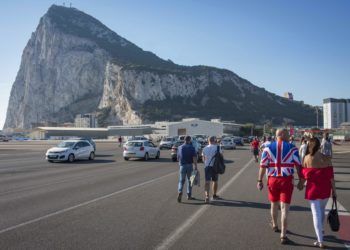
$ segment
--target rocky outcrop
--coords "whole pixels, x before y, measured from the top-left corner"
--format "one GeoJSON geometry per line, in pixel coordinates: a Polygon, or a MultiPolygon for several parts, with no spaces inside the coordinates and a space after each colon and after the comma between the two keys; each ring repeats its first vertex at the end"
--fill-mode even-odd
{"type": "Polygon", "coordinates": [[[76,9],[53,5],[41,19],[23,52],[20,68],[12,89],[4,128],[31,128],[34,124],[53,122],[57,123],[72,122],[76,114],[98,112],[100,124],[104,125],[121,124],[137,124],[159,120],[176,120],[184,117],[219,118],[241,122],[258,122],[269,120],[279,124],[286,119],[293,120],[297,124],[309,125],[313,123],[313,108],[300,102],[290,101],[259,88],[230,71],[206,66],[196,66],[190,67],[177,65],[170,61],[163,60],[152,53],[143,50],[114,32],[92,17],[76,9]]]}
{"type": "Polygon", "coordinates": [[[54,122],[60,122],[71,121],[76,113],[85,112],[89,112],[97,109],[103,91],[104,69],[109,57],[108,53],[89,40],[63,33],[55,28],[50,18],[46,15],[41,20],[37,29],[29,41],[23,52],[20,68],[12,88],[9,102],[5,127],[16,128],[30,128],[33,123],[45,121],[54,122]]]}

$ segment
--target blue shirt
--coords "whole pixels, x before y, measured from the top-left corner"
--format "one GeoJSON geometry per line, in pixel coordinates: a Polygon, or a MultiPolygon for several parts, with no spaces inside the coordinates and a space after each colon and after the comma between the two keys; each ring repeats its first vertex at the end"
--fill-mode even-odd
{"type": "Polygon", "coordinates": [[[192,144],[186,144],[186,143],[178,147],[177,155],[179,160],[179,164],[181,165],[188,164],[192,164],[193,162],[193,157],[196,157],[196,153],[195,149],[192,144]]]}

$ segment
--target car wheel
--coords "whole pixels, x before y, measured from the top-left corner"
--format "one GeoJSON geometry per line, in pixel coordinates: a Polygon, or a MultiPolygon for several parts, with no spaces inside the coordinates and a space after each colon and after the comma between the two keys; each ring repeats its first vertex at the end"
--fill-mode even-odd
{"type": "Polygon", "coordinates": [[[95,156],[95,153],[93,152],[91,152],[89,158],[89,160],[94,160],[95,156]]]}
{"type": "Polygon", "coordinates": [[[160,152],[158,150],[156,157],[154,158],[159,159],[160,157],[160,152]]]}
{"type": "Polygon", "coordinates": [[[178,160],[176,158],[172,158],[172,161],[175,162],[178,160]]]}
{"type": "Polygon", "coordinates": [[[124,157],[124,160],[127,161],[130,159],[128,157],[124,157]]]}
{"type": "Polygon", "coordinates": [[[144,161],[148,161],[149,157],[148,153],[146,153],[144,157],[144,161]]]}
{"type": "Polygon", "coordinates": [[[68,157],[68,162],[72,163],[73,161],[74,163],[75,158],[74,154],[70,154],[68,157]]]}
{"type": "Polygon", "coordinates": [[[52,160],[48,160],[49,163],[53,163],[53,161],[52,160]]]}

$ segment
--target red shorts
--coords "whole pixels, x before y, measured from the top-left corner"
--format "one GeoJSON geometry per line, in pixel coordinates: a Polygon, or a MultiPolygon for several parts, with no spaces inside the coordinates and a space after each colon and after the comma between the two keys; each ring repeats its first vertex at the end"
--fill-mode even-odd
{"type": "Polygon", "coordinates": [[[293,183],[293,176],[283,177],[274,177],[270,176],[269,178],[268,176],[268,184],[267,182],[268,190],[268,197],[271,202],[276,202],[281,201],[281,202],[290,204],[292,196],[294,186],[293,183]]]}

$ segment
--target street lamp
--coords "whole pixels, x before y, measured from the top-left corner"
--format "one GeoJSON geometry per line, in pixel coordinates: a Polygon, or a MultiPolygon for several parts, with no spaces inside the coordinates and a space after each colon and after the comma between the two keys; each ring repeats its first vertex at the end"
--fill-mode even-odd
{"type": "Polygon", "coordinates": [[[319,123],[318,112],[318,108],[316,105],[315,109],[316,113],[316,127],[319,128],[319,123]]]}

